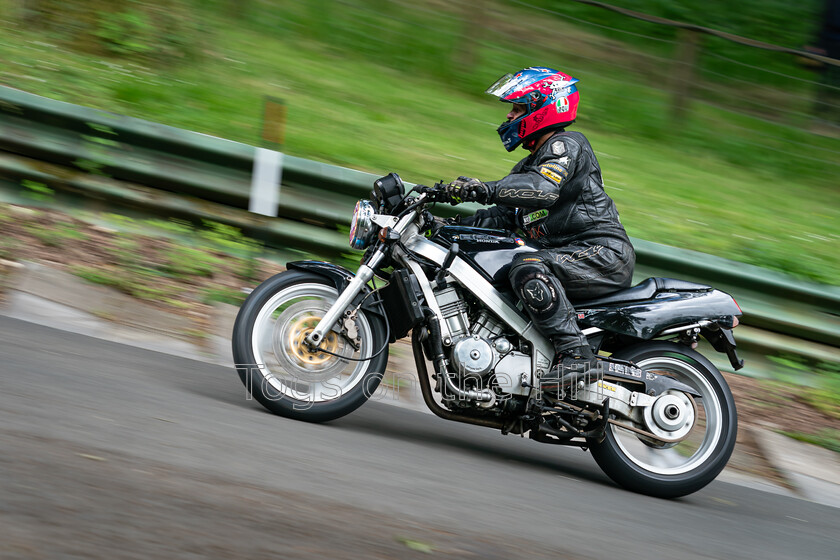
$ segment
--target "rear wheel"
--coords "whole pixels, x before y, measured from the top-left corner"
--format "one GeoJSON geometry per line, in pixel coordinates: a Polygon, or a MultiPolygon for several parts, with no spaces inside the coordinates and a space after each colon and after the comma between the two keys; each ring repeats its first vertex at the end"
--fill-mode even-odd
{"type": "Polygon", "coordinates": [[[623,487],[648,495],[670,498],[691,494],[709,484],[725,466],[734,448],[737,432],[737,414],[731,391],[717,368],[702,355],[682,345],[668,342],[652,342],[635,346],[616,353],[613,357],[631,361],[644,370],[671,377],[692,387],[701,397],[690,397],[679,391],[669,391],[661,397],[663,406],[651,406],[645,413],[647,424],[644,428],[665,438],[674,434],[672,439],[685,438],[675,443],[666,443],[612,424],[608,425],[603,442],[589,441],[594,458],[606,474],[623,487]]]}
{"type": "Polygon", "coordinates": [[[327,353],[312,349],[303,342],[338,297],[338,291],[327,278],[301,271],[286,271],[271,278],[256,288],[247,299],[238,313],[233,332],[233,353],[240,377],[251,395],[270,411],[286,417],[315,422],[328,421],[348,414],[363,404],[377,388],[387,365],[387,349],[376,356],[386,342],[383,319],[360,309],[348,332],[338,333],[336,328],[326,334],[320,346],[327,353]]]}

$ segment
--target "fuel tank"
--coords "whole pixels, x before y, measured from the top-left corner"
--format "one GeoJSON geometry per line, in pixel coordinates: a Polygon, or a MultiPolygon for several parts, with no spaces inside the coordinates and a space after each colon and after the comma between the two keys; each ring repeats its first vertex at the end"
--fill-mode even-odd
{"type": "Polygon", "coordinates": [[[444,226],[435,233],[431,240],[443,246],[448,247],[454,242],[459,244],[459,256],[470,262],[497,288],[508,289],[508,272],[513,259],[517,254],[538,251],[540,246],[528,240],[518,237],[509,231],[460,226],[444,226]]]}

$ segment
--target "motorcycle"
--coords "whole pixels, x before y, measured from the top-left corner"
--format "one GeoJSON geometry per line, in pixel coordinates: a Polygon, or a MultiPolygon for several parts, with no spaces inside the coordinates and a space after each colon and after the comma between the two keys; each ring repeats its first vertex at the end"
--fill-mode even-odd
{"type": "Polygon", "coordinates": [[[508,270],[515,255],[540,248],[506,231],[439,224],[427,208],[443,197],[443,185],[413,187],[406,195],[404,183],[393,173],[375,181],[370,200],[359,200],[351,221],[350,246],[366,251],[356,274],[343,267],[323,261],[288,262],[287,270],[263,282],[251,293],[238,312],[233,333],[233,352],[240,378],[255,399],[272,412],[285,417],[314,422],[332,421],[357,409],[375,392],[386,370],[389,345],[410,334],[422,398],[433,413],[444,419],[488,427],[547,443],[588,448],[603,471],[618,484],[633,491],[669,499],[693,493],[711,482],[725,466],[736,443],[737,419],[732,393],[718,369],[695,349],[701,335],[737,369],[741,367],[732,333],[742,312],[732,297],[707,285],[667,278],[648,278],[636,286],[586,301],[574,301],[578,323],[597,357],[599,366],[585,373],[568,375],[550,391],[540,384],[552,365],[553,346],[534,326],[508,283],[508,270]],[[376,276],[388,282],[376,287],[376,276]]]}

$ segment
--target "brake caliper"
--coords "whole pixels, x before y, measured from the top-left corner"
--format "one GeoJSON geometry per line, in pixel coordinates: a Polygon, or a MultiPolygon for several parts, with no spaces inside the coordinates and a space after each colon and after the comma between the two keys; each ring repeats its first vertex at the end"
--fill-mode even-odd
{"type": "Polygon", "coordinates": [[[358,326],[356,322],[357,316],[357,310],[353,309],[353,310],[348,309],[345,312],[341,322],[341,334],[356,351],[359,351],[361,343],[358,326]]]}

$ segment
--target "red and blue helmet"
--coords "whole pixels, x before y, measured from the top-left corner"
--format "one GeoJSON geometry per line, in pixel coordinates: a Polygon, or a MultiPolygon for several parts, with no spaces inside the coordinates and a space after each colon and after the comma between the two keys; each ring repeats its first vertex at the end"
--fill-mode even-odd
{"type": "Polygon", "coordinates": [[[527,109],[524,115],[512,121],[503,123],[497,130],[507,151],[512,151],[523,142],[536,139],[540,134],[567,126],[575,120],[579,101],[579,94],[575,85],[578,80],[562,72],[546,67],[530,67],[513,74],[506,74],[487,89],[486,93],[493,95],[506,102],[526,105],[527,109]]]}

